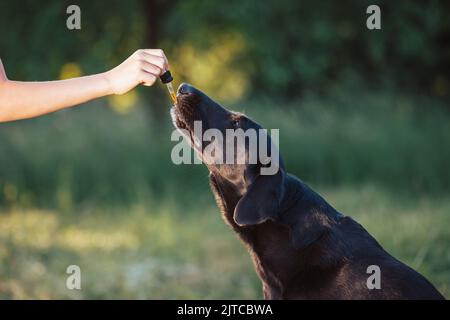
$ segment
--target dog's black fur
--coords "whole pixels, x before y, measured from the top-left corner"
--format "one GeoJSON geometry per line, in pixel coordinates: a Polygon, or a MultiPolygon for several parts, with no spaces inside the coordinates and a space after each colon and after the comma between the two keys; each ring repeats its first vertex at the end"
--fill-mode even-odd
{"type": "MultiPolygon", "coordinates": [[[[274,175],[260,175],[261,164],[207,164],[210,174],[210,184],[225,221],[230,225],[247,247],[252,257],[258,274],[262,281],[265,299],[443,299],[442,295],[420,274],[388,254],[372,236],[359,224],[352,219],[339,213],[321,197],[300,180],[286,171],[280,156],[279,171],[274,175]],[[381,289],[369,289],[367,285],[368,274],[366,269],[371,265],[379,266],[381,273],[381,289]]],[[[193,124],[194,120],[202,120],[203,129],[216,128],[225,133],[225,129],[241,128],[245,130],[250,128],[259,129],[259,125],[243,115],[227,110],[190,85],[182,84],[178,91],[177,104],[172,110],[172,117],[177,128],[187,130],[193,147],[201,155],[206,142],[197,147],[192,139],[193,124]]]]}

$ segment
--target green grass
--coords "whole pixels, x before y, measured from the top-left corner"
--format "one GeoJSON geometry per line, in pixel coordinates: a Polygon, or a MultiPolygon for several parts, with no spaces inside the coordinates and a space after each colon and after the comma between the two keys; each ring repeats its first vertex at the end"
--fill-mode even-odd
{"type": "MultiPolygon", "coordinates": [[[[111,210],[92,209],[65,215],[60,212],[47,210],[7,210],[0,213],[0,298],[29,299],[78,298],[183,299],[261,299],[262,295],[260,282],[256,275],[249,256],[235,235],[223,222],[212,198],[208,196],[206,209],[187,211],[171,202],[152,201],[131,207],[111,210]],[[80,265],[82,274],[82,290],[69,291],[65,287],[66,267],[73,264],[80,265]]],[[[449,223],[450,199],[416,199],[412,201],[399,201],[395,196],[370,186],[362,188],[320,189],[323,195],[341,211],[354,217],[368,229],[390,253],[425,275],[446,297],[450,298],[450,236],[449,223]]],[[[206,183],[204,192],[209,192],[206,183]]]]}
{"type": "MultiPolygon", "coordinates": [[[[169,141],[172,128],[169,118],[157,119],[147,116],[152,106],[142,104],[128,115],[117,115],[101,101],[83,107],[28,121],[0,125],[0,298],[262,298],[261,287],[247,252],[220,218],[209,189],[206,169],[201,165],[174,165],[169,158],[174,142],[169,141]],[[72,264],[80,265],[82,272],[82,291],[70,291],[65,288],[66,268],[72,264]]],[[[300,101],[282,102],[260,99],[233,106],[235,110],[244,111],[266,127],[280,129],[280,148],[288,169],[320,192],[340,211],[354,217],[372,233],[389,252],[425,275],[449,298],[450,294],[450,175],[447,164],[450,157],[450,115],[445,106],[427,97],[405,97],[387,93],[380,94],[354,90],[332,93],[327,97],[307,97],[300,101]]]]}

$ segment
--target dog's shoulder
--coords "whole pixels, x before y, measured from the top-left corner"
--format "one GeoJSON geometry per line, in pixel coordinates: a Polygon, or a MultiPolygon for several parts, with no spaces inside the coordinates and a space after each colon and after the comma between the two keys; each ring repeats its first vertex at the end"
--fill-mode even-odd
{"type": "Polygon", "coordinates": [[[427,279],[389,254],[365,228],[351,217],[343,215],[331,206],[328,202],[299,179],[290,174],[286,180],[287,185],[286,192],[291,206],[284,214],[284,221],[290,225],[293,243],[301,246],[298,248],[309,252],[309,262],[322,269],[329,268],[336,270],[336,283],[347,284],[340,287],[340,297],[345,297],[348,291],[348,297],[383,299],[387,297],[405,299],[438,299],[443,298],[440,294],[427,279]],[[378,266],[382,273],[383,289],[378,291],[371,291],[367,289],[366,284],[368,266],[378,266]],[[307,247],[300,247],[306,243],[307,247]]]}
{"type": "Polygon", "coordinates": [[[374,237],[372,237],[366,229],[352,218],[341,213],[329,204],[324,198],[314,191],[305,183],[293,175],[288,174],[286,180],[285,211],[280,214],[281,221],[290,227],[292,236],[294,243],[299,249],[303,249],[311,245],[333,247],[329,250],[338,250],[343,256],[349,256],[366,252],[368,248],[372,252],[378,254],[383,254],[384,250],[374,237]]]}

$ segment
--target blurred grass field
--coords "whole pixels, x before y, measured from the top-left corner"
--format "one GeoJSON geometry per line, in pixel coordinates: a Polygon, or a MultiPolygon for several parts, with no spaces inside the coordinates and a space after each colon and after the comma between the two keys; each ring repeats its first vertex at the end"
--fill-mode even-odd
{"type": "MultiPolygon", "coordinates": [[[[147,117],[148,105],[142,101],[139,107],[124,115],[119,115],[106,106],[105,100],[39,119],[0,125],[0,298],[28,299],[126,298],[205,298],[262,299],[261,286],[247,252],[222,220],[209,189],[206,169],[200,165],[174,165],[170,159],[170,150],[176,143],[170,141],[171,123],[169,117],[158,120],[147,117]],[[69,291],[65,287],[67,265],[80,265],[82,274],[82,291],[69,291]]],[[[289,172],[296,174],[320,193],[338,210],[353,217],[367,228],[390,253],[425,275],[446,297],[450,298],[450,173],[447,166],[450,155],[450,114],[438,103],[425,97],[403,97],[392,93],[344,92],[337,91],[326,97],[307,97],[297,102],[282,102],[260,99],[233,106],[236,110],[245,112],[268,128],[280,128],[280,148],[289,172]]]]}
{"type": "MultiPolygon", "coordinates": [[[[262,299],[261,286],[248,255],[239,241],[222,221],[216,208],[212,203],[205,208],[186,210],[172,202],[150,201],[127,209],[79,211],[67,217],[54,210],[8,210],[0,213],[0,243],[1,275],[0,297],[4,299],[56,299],[103,298],[150,299],[262,299]],[[82,290],[69,291],[65,288],[66,268],[70,264],[80,265],[82,272],[82,290]]],[[[434,283],[446,297],[450,297],[450,254],[448,247],[450,240],[449,223],[450,200],[446,199],[437,202],[426,199],[399,202],[396,198],[367,185],[363,188],[319,189],[342,212],[350,213],[372,233],[389,252],[423,274],[434,283]]]]}

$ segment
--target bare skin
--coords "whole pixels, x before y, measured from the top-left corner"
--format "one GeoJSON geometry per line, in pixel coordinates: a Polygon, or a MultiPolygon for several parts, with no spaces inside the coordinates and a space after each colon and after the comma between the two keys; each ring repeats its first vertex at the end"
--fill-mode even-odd
{"type": "Polygon", "coordinates": [[[159,49],[139,49],[120,65],[109,71],[102,73],[60,81],[31,82],[13,81],[8,79],[0,58],[0,122],[12,121],[36,117],[80,104],[96,98],[114,94],[124,94],[140,84],[147,86],[152,86],[161,74],[169,69],[168,61],[163,51],[159,49]]]}

